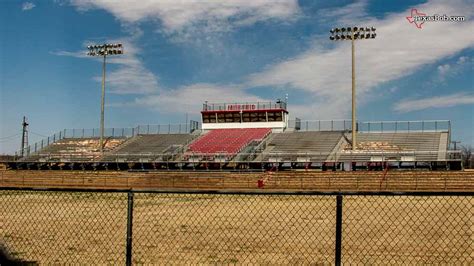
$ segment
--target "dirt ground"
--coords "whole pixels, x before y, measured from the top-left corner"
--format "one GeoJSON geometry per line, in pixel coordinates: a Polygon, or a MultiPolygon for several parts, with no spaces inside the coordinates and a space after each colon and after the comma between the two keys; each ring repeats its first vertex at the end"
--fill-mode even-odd
{"type": "MultiPolygon", "coordinates": [[[[334,264],[336,196],[304,196],[172,194],[157,194],[135,193],[133,220],[133,263],[141,264],[334,264]]],[[[343,202],[343,263],[355,264],[474,264],[474,197],[357,196],[345,196],[343,202]]],[[[44,264],[124,264],[125,258],[127,195],[123,193],[36,192],[0,191],[0,238],[12,253],[19,258],[44,264]]]]}

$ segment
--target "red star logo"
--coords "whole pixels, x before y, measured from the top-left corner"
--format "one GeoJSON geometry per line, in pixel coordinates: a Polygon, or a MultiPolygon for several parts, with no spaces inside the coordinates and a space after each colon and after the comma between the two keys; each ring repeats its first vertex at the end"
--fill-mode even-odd
{"type": "Polygon", "coordinates": [[[426,14],[417,12],[417,9],[412,9],[411,12],[411,16],[405,18],[410,22],[408,23],[413,23],[415,24],[417,28],[421,29],[423,24],[424,24],[424,21],[416,21],[414,18],[414,17],[419,16],[426,16],[426,14]]]}

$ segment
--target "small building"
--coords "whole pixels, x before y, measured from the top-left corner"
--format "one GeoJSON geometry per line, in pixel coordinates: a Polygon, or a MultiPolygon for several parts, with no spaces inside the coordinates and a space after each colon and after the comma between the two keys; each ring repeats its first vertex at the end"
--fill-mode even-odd
{"type": "Polygon", "coordinates": [[[256,102],[234,103],[204,103],[203,108],[201,112],[202,116],[202,130],[224,129],[247,128],[270,128],[274,131],[283,131],[288,125],[289,118],[287,108],[287,103],[284,101],[278,100],[275,102],[256,102]]]}

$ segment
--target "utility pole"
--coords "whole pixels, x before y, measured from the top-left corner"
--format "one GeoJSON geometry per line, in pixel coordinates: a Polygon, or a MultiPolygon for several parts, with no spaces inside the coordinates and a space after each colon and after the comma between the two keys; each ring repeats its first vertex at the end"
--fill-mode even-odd
{"type": "Polygon", "coordinates": [[[107,56],[123,54],[122,44],[119,43],[115,44],[90,45],[88,47],[89,51],[86,55],[93,56],[103,56],[102,73],[101,107],[100,122],[100,140],[99,144],[100,148],[100,152],[103,153],[104,125],[104,116],[105,94],[105,90],[106,58],[107,56]]]}
{"type": "Polygon", "coordinates": [[[373,39],[376,37],[375,28],[373,27],[369,28],[369,27],[363,28],[365,27],[343,27],[341,28],[335,28],[330,30],[331,35],[329,39],[334,41],[343,40],[350,40],[352,49],[352,150],[356,150],[357,145],[356,136],[357,129],[356,110],[356,100],[355,65],[355,41],[363,39],[373,39]]]}
{"type": "Polygon", "coordinates": [[[24,157],[25,153],[25,147],[29,146],[28,145],[28,125],[29,125],[26,120],[26,118],[24,115],[23,119],[22,128],[22,132],[21,149],[21,157],[24,157]]]}

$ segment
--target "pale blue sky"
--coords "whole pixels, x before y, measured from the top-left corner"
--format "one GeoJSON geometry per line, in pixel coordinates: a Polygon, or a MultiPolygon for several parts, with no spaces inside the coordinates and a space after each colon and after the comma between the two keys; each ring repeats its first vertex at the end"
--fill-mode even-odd
{"type": "Polygon", "coordinates": [[[309,119],[342,119],[350,117],[350,42],[331,42],[328,38],[330,28],[340,26],[373,26],[377,28],[377,39],[361,40],[356,45],[357,77],[359,120],[418,120],[447,119],[453,122],[453,139],[474,146],[474,71],[473,1],[321,1],[271,0],[185,1],[150,1],[66,0],[18,1],[6,0],[0,2],[0,153],[12,152],[19,148],[22,115],[27,115],[30,125],[30,143],[65,128],[89,128],[99,126],[101,61],[85,56],[87,43],[123,42],[126,55],[109,60],[107,75],[106,127],[130,127],[140,124],[180,123],[185,121],[185,114],[198,121],[201,104],[205,101],[239,101],[274,100],[289,93],[289,115],[309,119]],[[466,16],[465,22],[426,22],[420,30],[406,19],[413,7],[428,15],[439,14],[466,16]]]}

